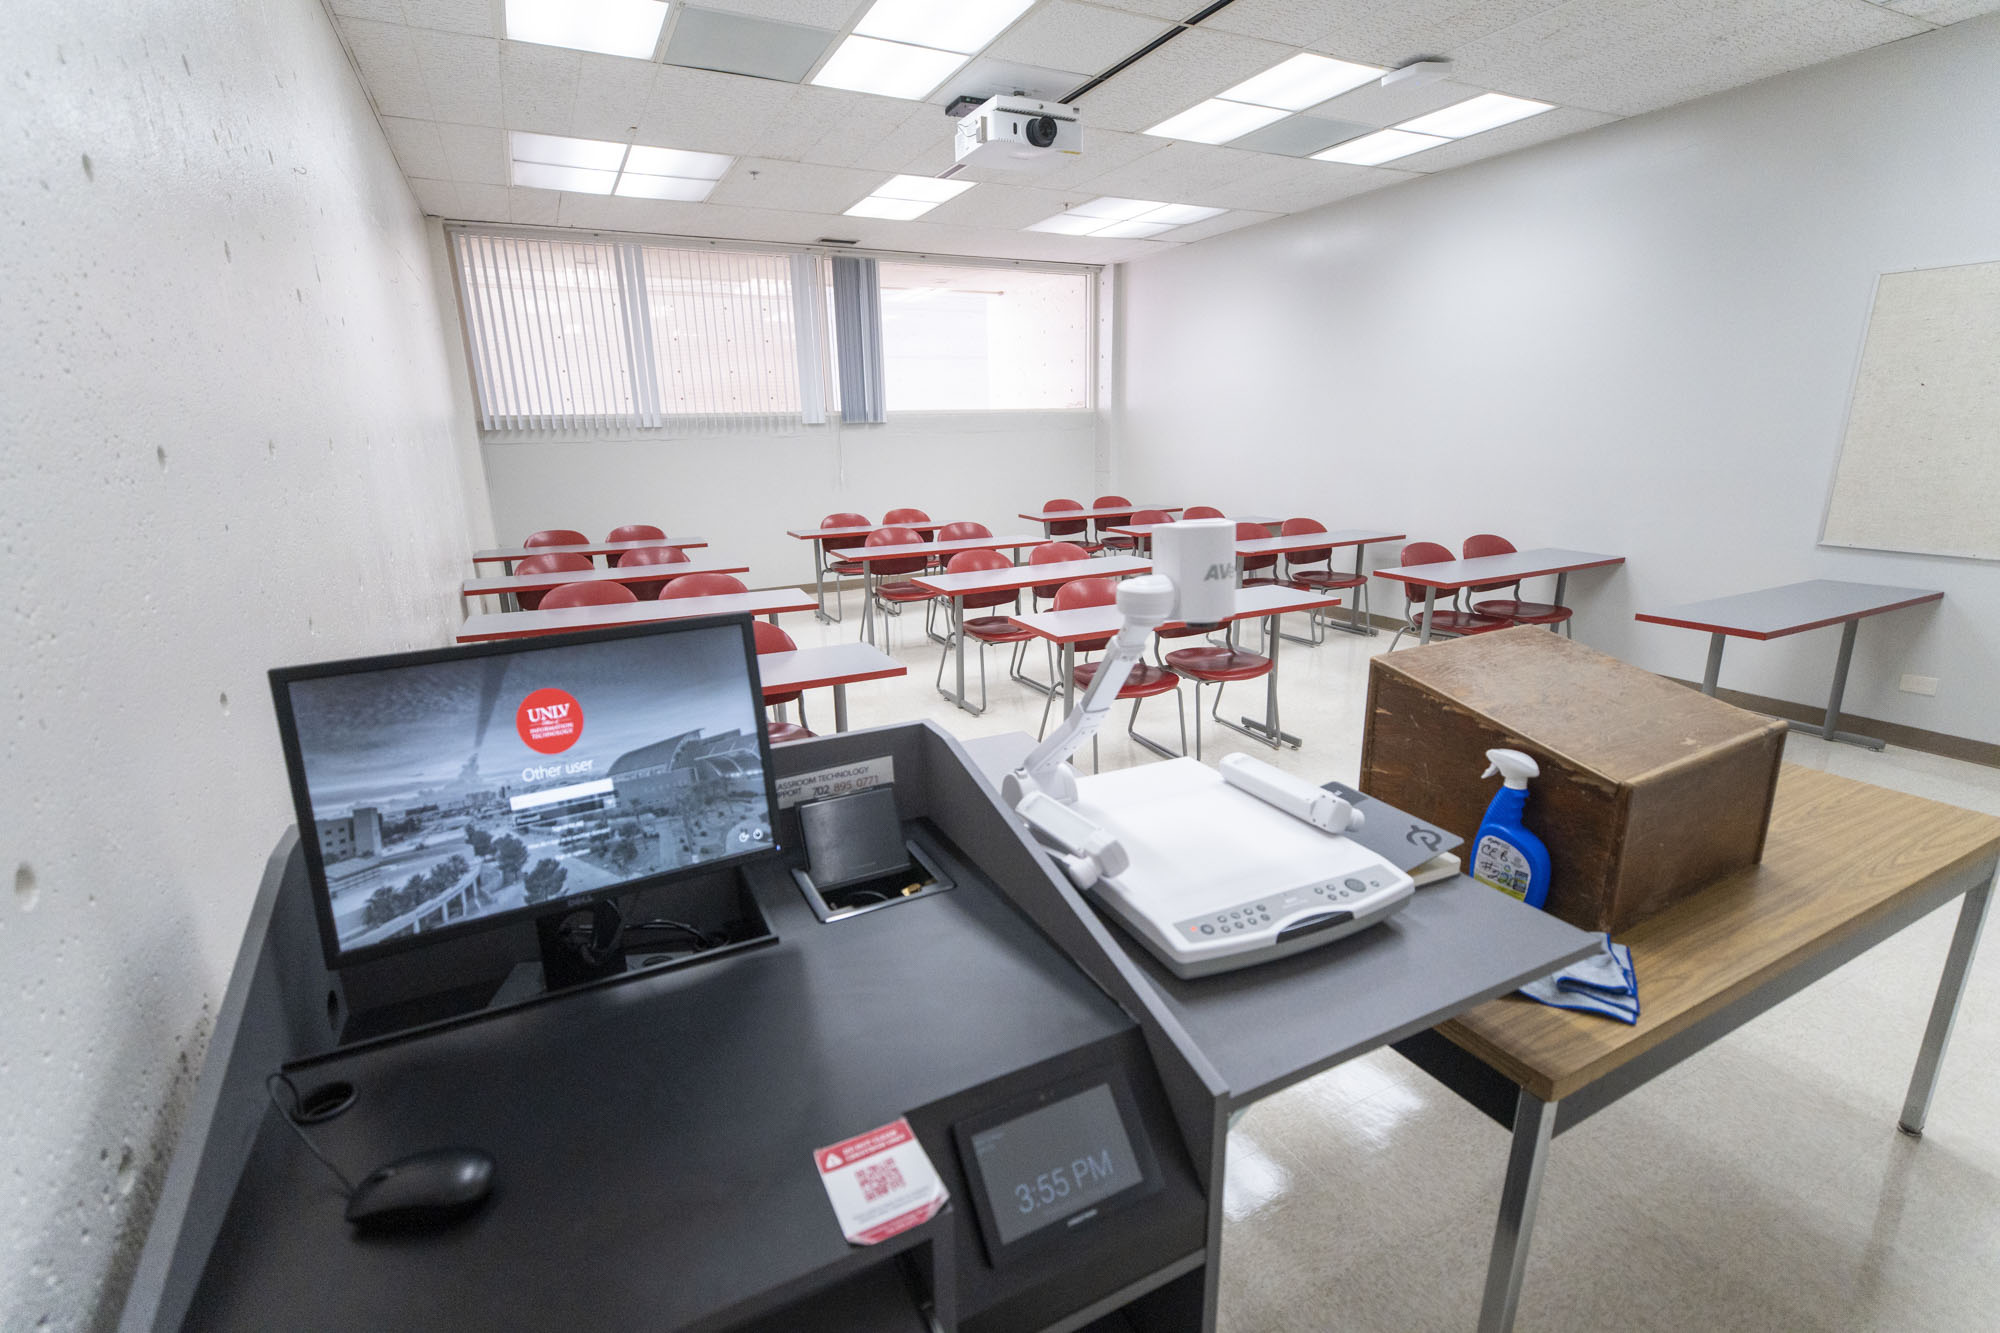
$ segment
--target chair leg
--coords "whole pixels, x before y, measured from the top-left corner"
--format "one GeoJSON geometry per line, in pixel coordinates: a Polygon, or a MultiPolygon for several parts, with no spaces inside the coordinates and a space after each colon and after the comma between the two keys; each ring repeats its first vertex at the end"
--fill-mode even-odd
{"type": "Polygon", "coordinates": [[[1174,691],[1180,713],[1181,750],[1178,755],[1151,739],[1137,732],[1135,723],[1144,698],[1134,698],[1131,716],[1128,722],[1128,734],[1134,742],[1164,758],[1186,757],[1187,751],[1184,707],[1178,688],[1174,691]]]}
{"type": "Polygon", "coordinates": [[[1049,714],[1054,701],[1057,696],[1057,691],[1051,690],[1046,697],[1043,711],[1038,729],[1037,738],[1039,740],[1045,737],[1049,714]]]}
{"type": "Polygon", "coordinates": [[[1406,633],[1411,631],[1412,627],[1407,624],[1398,629],[1387,651],[1392,652],[1396,649],[1401,637],[1406,633]]]}

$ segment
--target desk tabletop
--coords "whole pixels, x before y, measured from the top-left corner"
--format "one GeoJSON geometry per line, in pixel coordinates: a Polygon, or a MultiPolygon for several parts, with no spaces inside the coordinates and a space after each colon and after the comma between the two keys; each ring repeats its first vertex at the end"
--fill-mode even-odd
{"type": "MultiPolygon", "coordinates": [[[[1009,620],[1039,636],[1059,644],[1100,638],[1118,630],[1123,620],[1114,604],[1009,616],[1009,620]]],[[[1297,590],[1279,584],[1236,589],[1236,609],[1220,623],[1341,605],[1338,598],[1326,594],[1297,590]]],[[[1160,626],[1164,629],[1181,628],[1185,622],[1171,621],[1160,626]]]]}
{"type": "MultiPolygon", "coordinates": [[[[1174,524],[1145,524],[1105,525],[1104,531],[1120,534],[1147,537],[1163,528],[1174,524]]],[[[1249,523],[1275,529],[1285,520],[1276,517],[1249,515],[1227,515],[1226,522],[1249,523]]]]}
{"type": "Polygon", "coordinates": [[[814,610],[816,600],[797,589],[781,588],[742,593],[524,611],[474,614],[466,618],[456,636],[456,642],[465,643],[562,633],[713,615],[749,614],[754,616],[814,610]]]}
{"type": "Polygon", "coordinates": [[[896,526],[908,528],[921,533],[933,533],[948,524],[927,521],[919,523],[902,523],[893,525],[869,523],[853,525],[787,530],[787,535],[802,540],[825,540],[863,538],[885,526],[896,526]]]}
{"type": "Polygon", "coordinates": [[[1865,921],[1890,910],[1896,902],[2000,852],[2000,819],[1801,767],[1785,764],[1779,779],[1763,861],[1729,876],[1617,937],[1631,948],[1643,1011],[1637,1026],[1543,1006],[1516,995],[1489,1002],[1438,1028],[1442,1035],[1546,1102],[1570,1095],[1833,944],[1865,921]]]}
{"type": "Polygon", "coordinates": [[[1761,640],[1766,640],[1943,599],[1943,591],[1828,580],[1813,580],[1686,604],[1662,611],[1636,613],[1637,620],[1761,640]]]}
{"type": "Polygon", "coordinates": [[[1444,590],[1458,589],[1480,584],[1503,582],[1598,567],[1623,564],[1626,557],[1558,548],[1539,548],[1498,555],[1419,565],[1380,568],[1372,572],[1377,576],[1444,590]]]}
{"type": "Polygon", "coordinates": [[[1056,540],[1043,535],[1011,534],[979,538],[967,538],[890,546],[860,547],[831,550],[834,559],[862,562],[879,561],[921,555],[953,554],[965,551],[1013,549],[1051,544],[1056,540]]]}
{"type": "Polygon", "coordinates": [[[658,546],[697,548],[709,545],[704,540],[669,537],[661,539],[508,548],[490,548],[475,552],[473,559],[474,564],[514,561],[538,554],[576,554],[590,556],[616,553],[658,546]]]}
{"type": "Polygon", "coordinates": [[[1145,503],[1067,510],[1047,510],[1019,513],[1017,517],[1040,522],[1128,518],[1139,511],[1151,509],[1171,513],[1178,513],[1184,506],[1145,503]]]}
{"type": "Polygon", "coordinates": [[[1112,577],[1149,572],[1152,563],[1145,558],[1121,556],[1014,566],[1008,569],[957,574],[915,575],[910,581],[920,588],[942,595],[952,596],[1053,584],[1089,577],[1112,577]]]}
{"type": "Polygon", "coordinates": [[[609,568],[595,567],[590,569],[467,579],[462,584],[463,593],[469,596],[543,590],[570,583],[611,582],[653,582],[676,578],[686,574],[710,572],[737,574],[747,572],[748,565],[717,560],[692,560],[683,563],[635,565],[609,568]]]}
{"type": "Polygon", "coordinates": [[[869,644],[858,642],[841,642],[833,644],[758,655],[757,662],[762,691],[766,695],[796,690],[825,687],[907,675],[907,667],[897,659],[869,644]]]}
{"type": "Polygon", "coordinates": [[[1317,533],[1308,533],[1237,541],[1235,550],[1240,557],[1266,554],[1286,554],[1300,551],[1365,545],[1382,542],[1406,540],[1406,534],[1365,530],[1340,530],[1317,533]]]}

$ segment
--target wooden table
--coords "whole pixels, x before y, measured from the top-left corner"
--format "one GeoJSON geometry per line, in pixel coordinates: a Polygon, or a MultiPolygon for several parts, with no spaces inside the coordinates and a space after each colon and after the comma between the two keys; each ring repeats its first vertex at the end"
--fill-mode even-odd
{"type": "Polygon", "coordinates": [[[1619,939],[1631,948],[1643,1012],[1638,1025],[1546,1007],[1515,995],[1486,1003],[1395,1048],[1512,1132],[1513,1140],[1487,1277],[1480,1329],[1508,1330],[1517,1305],[1542,1173],[1551,1140],[1749,1020],[1959,895],[1965,897],[1900,1119],[1904,1133],[1920,1135],[2000,860],[2000,819],[1787,764],[1780,775],[1763,859],[1634,927],[1619,939]]]}
{"type": "Polygon", "coordinates": [[[1541,548],[1504,554],[1428,564],[1379,568],[1373,575],[1425,588],[1423,623],[1418,642],[1429,644],[1437,591],[1455,591],[1479,585],[1515,583],[1520,580],[1553,574],[1558,578],[1552,604],[1563,606],[1568,574],[1578,570],[1624,564],[1624,557],[1556,548],[1541,548]]]}
{"type": "Polygon", "coordinates": [[[844,643],[758,655],[757,662],[763,697],[807,689],[832,687],[836,732],[845,732],[848,728],[846,687],[850,684],[905,675],[908,669],[898,660],[867,644],[844,643]]]}
{"type": "Polygon", "coordinates": [[[1140,557],[1121,556],[1020,566],[1009,569],[957,574],[934,574],[917,576],[910,580],[918,586],[950,600],[951,614],[951,641],[956,657],[956,690],[948,695],[963,710],[977,714],[985,710],[971,706],[965,695],[964,622],[964,596],[984,592],[1010,591],[1092,577],[1117,577],[1148,572],[1152,563],[1140,557]]]}
{"type": "Polygon", "coordinates": [[[1128,519],[1142,510],[1158,510],[1172,514],[1181,511],[1182,506],[1146,503],[1071,510],[1048,510],[1021,512],[1018,517],[1043,523],[1045,534],[1052,523],[1078,521],[1095,522],[1101,524],[1108,520],[1128,519]]]}
{"type": "Polygon", "coordinates": [[[865,641],[873,643],[872,564],[916,557],[950,556],[964,551],[1012,549],[1018,554],[1020,548],[1050,544],[1048,536],[1006,535],[997,537],[969,538],[888,546],[843,548],[832,552],[834,559],[863,564],[864,613],[860,636],[865,641]]]}
{"type": "Polygon", "coordinates": [[[1828,741],[1840,741],[1877,750],[1884,749],[1884,741],[1836,729],[1859,622],[1862,618],[1943,599],[1942,591],[1826,580],[1809,581],[1683,605],[1663,611],[1636,613],[1640,621],[1709,631],[1711,638],[1701,692],[1715,694],[1726,637],[1732,636],[1765,641],[1840,623],[1842,632],[1824,724],[1816,727],[1788,720],[1788,726],[1817,734],[1828,741]]]}
{"type": "Polygon", "coordinates": [[[712,615],[746,614],[765,617],[775,623],[779,613],[812,610],[815,602],[798,589],[782,588],[741,593],[527,611],[474,614],[466,618],[456,636],[456,642],[464,643],[544,635],[712,615]]]}
{"type": "Polygon", "coordinates": [[[709,545],[706,541],[696,539],[664,538],[628,541],[508,548],[494,548],[477,551],[473,556],[473,564],[502,563],[511,572],[513,562],[527,557],[542,554],[576,554],[591,557],[616,554],[653,547],[698,548],[709,545]]]}
{"type": "Polygon", "coordinates": [[[811,542],[815,565],[816,618],[824,623],[835,623],[840,617],[827,615],[824,602],[824,578],[827,566],[825,553],[828,544],[835,541],[864,541],[868,535],[884,526],[906,527],[928,537],[948,524],[925,521],[921,523],[847,525],[806,529],[787,530],[787,536],[811,542]]]}
{"type": "MultiPolygon", "coordinates": [[[[1239,726],[1215,715],[1215,722],[1276,749],[1286,745],[1297,750],[1301,739],[1282,731],[1279,718],[1277,620],[1282,614],[1338,604],[1338,598],[1322,593],[1305,592],[1277,584],[1236,589],[1236,609],[1219,623],[1225,624],[1247,619],[1267,619],[1271,669],[1266,675],[1266,716],[1261,722],[1244,715],[1239,726]]],[[[1065,716],[1074,708],[1075,644],[1115,634],[1124,622],[1115,605],[1108,605],[1010,616],[1012,622],[1060,646],[1062,653],[1060,668],[1065,716]]],[[[1165,755],[1165,750],[1135,735],[1135,739],[1165,755]]],[[[1185,622],[1170,621],[1159,628],[1180,629],[1185,622]]],[[[1199,754],[1200,719],[1197,709],[1197,758],[1199,754]]]]}
{"type": "Polygon", "coordinates": [[[511,598],[522,592],[545,591],[569,583],[658,583],[692,573],[717,573],[740,574],[748,571],[748,565],[717,561],[691,560],[685,563],[601,568],[467,579],[461,584],[464,597],[495,596],[511,598]]]}

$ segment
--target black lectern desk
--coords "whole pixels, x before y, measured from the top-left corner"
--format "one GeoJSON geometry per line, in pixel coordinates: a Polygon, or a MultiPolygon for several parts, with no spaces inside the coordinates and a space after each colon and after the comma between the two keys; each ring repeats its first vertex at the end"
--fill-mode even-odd
{"type": "MultiPolygon", "coordinates": [[[[1355,940],[1210,982],[1180,982],[1151,967],[1079,898],[1000,804],[995,786],[951,736],[927,723],[831,736],[774,750],[778,778],[888,761],[905,827],[956,886],[835,921],[819,920],[789,876],[796,855],[745,871],[744,882],[776,939],[720,957],[341,1047],[336,1032],[352,988],[323,970],[293,836],[274,854],[122,1322],[122,1328],[737,1329],[1191,1330],[1213,1328],[1227,1113],[1247,1100],[1475,1003],[1582,954],[1589,938],[1526,908],[1493,921],[1489,893],[1373,946],[1355,940]],[[959,1150],[966,1131],[1044,1093],[1105,1078],[1128,1090],[1126,1128],[1152,1169],[1148,1192],[1128,1206],[999,1253],[959,1150]],[[351,1081],[353,1108],[307,1132],[350,1175],[430,1146],[482,1147],[498,1161],[494,1197],[467,1223],[432,1234],[362,1239],[346,1227],[339,1190],[270,1106],[262,1080],[290,1061],[300,1082],[351,1081]],[[814,1169],[813,1150],[893,1120],[906,1115],[953,1197],[943,1214],[876,1247],[846,1243],[814,1169]]],[[[532,939],[486,946],[528,958],[532,939]]],[[[796,818],[780,823],[780,845],[797,846],[796,818]]]]}

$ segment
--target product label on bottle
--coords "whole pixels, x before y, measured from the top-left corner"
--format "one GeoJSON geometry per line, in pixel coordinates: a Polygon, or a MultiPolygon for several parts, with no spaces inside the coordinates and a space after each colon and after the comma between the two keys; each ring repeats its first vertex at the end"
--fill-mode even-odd
{"type": "Polygon", "coordinates": [[[1498,837],[1490,834],[1479,839],[1474,852],[1472,874],[1477,881],[1524,900],[1530,886],[1530,864],[1520,850],[1498,837]]]}

